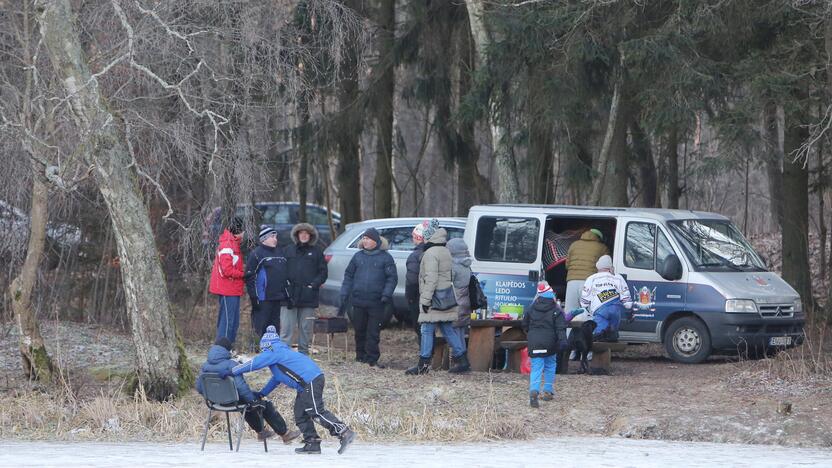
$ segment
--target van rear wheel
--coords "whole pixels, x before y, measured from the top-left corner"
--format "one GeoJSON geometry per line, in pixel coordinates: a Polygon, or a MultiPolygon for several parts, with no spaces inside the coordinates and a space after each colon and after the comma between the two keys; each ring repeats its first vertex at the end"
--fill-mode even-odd
{"type": "Polygon", "coordinates": [[[711,341],[709,331],[703,322],[697,318],[693,317],[683,317],[671,323],[665,332],[664,341],[666,350],[672,359],[677,362],[694,364],[704,361],[711,353],[711,341]]]}

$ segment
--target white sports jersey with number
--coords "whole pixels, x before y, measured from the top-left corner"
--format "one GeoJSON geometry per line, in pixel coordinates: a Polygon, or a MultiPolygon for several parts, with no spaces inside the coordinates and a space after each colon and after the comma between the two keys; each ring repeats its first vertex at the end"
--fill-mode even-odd
{"type": "Polygon", "coordinates": [[[581,306],[587,309],[591,315],[603,305],[617,299],[621,302],[624,307],[628,309],[632,307],[632,301],[630,291],[626,281],[622,276],[604,271],[595,274],[587,278],[582,289],[580,302],[581,306]]]}

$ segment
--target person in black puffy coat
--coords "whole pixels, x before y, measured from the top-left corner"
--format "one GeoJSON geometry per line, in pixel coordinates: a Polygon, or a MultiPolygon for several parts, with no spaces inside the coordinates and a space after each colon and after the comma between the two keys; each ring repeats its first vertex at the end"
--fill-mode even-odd
{"type": "Polygon", "coordinates": [[[537,288],[537,298],[525,311],[523,317],[523,329],[527,332],[528,354],[531,359],[531,368],[529,388],[530,394],[530,406],[539,407],[538,396],[545,401],[554,399],[554,385],[557,362],[557,353],[565,350],[568,345],[566,337],[566,323],[562,310],[555,300],[551,287],[545,282],[540,282],[537,288]],[[544,381],[543,393],[540,395],[541,376],[544,381]]]}
{"type": "Polygon", "coordinates": [[[395,262],[389,253],[381,249],[381,239],[377,229],[369,228],[360,240],[362,249],[354,255],[345,271],[340,294],[339,316],[344,316],[349,303],[352,305],[353,313],[351,319],[355,328],[356,360],[374,366],[384,367],[378,365],[380,332],[384,319],[384,311],[386,304],[390,303],[398,280],[395,262]]]}
{"type": "Polygon", "coordinates": [[[280,339],[289,346],[294,332],[298,328],[298,352],[309,355],[309,345],[314,326],[315,310],[319,304],[319,289],[327,280],[327,266],[322,249],[317,245],[318,233],[315,227],[306,223],[301,223],[294,226],[291,233],[293,243],[285,248],[288,265],[289,288],[291,308],[286,307],[281,310],[280,321],[280,339]]]}

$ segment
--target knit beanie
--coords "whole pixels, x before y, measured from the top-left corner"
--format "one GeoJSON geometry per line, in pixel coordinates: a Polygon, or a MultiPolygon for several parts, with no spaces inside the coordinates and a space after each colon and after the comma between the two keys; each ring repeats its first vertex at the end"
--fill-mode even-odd
{"type": "Polygon", "coordinates": [[[375,228],[369,228],[363,233],[363,237],[368,237],[375,241],[377,245],[378,248],[381,244],[380,234],[378,232],[375,228]]]}
{"type": "Polygon", "coordinates": [[[609,255],[603,255],[597,261],[595,266],[598,271],[605,270],[611,270],[613,266],[612,260],[609,255]]]}
{"type": "Polygon", "coordinates": [[[261,243],[265,240],[270,236],[274,234],[277,234],[277,231],[271,227],[264,227],[259,233],[259,239],[261,243]]]}
{"type": "Polygon", "coordinates": [[[437,218],[433,218],[424,222],[423,233],[423,238],[427,241],[433,236],[439,227],[439,222],[437,218]]]}
{"type": "Polygon", "coordinates": [[[603,241],[604,238],[602,232],[598,229],[594,228],[589,230],[600,240],[603,241]]]}
{"type": "Polygon", "coordinates": [[[269,325],[266,330],[261,339],[259,345],[261,351],[268,349],[272,349],[272,345],[277,342],[280,342],[280,338],[278,334],[274,325],[269,325]]]}

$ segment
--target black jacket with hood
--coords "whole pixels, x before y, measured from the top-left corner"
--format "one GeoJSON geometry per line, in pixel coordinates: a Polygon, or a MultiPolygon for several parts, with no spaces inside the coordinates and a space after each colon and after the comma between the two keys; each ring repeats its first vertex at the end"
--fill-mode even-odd
{"type": "Polygon", "coordinates": [[[296,307],[319,307],[319,289],[326,282],[328,274],[327,265],[322,249],[317,245],[319,234],[313,225],[301,223],[294,226],[291,232],[292,244],[286,247],[285,251],[288,263],[288,272],[292,305],[296,307]],[[297,234],[303,230],[310,233],[310,239],[308,243],[302,245],[297,234]]]}
{"type": "Polygon", "coordinates": [[[526,308],[523,318],[523,329],[527,332],[528,348],[529,357],[544,357],[558,353],[558,344],[566,341],[566,323],[561,309],[553,299],[539,296],[531,305],[526,308]]]}

